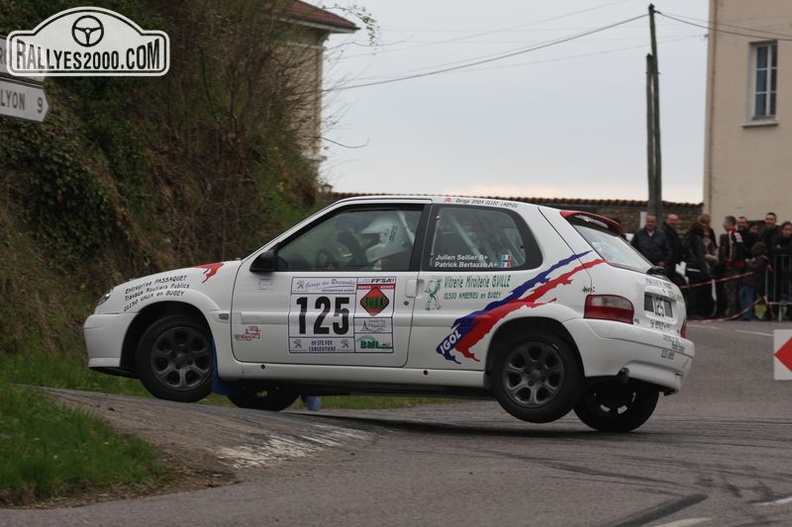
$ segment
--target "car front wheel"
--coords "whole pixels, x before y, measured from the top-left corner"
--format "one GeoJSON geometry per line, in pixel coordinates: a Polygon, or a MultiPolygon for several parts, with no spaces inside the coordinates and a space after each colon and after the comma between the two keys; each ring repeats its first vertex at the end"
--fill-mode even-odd
{"type": "Polygon", "coordinates": [[[542,423],[553,421],[562,417],[570,411],[577,398],[580,379],[580,369],[573,350],[567,342],[554,334],[543,332],[533,332],[502,350],[495,358],[491,374],[491,385],[495,397],[503,408],[515,417],[529,422],[542,423]]]}
{"type": "Polygon", "coordinates": [[[659,395],[658,389],[642,383],[634,382],[625,383],[614,380],[598,384],[586,391],[574,408],[575,413],[583,423],[597,430],[605,432],[628,432],[637,428],[647,421],[655,409],[658,401],[659,395]]]}
{"type": "Polygon", "coordinates": [[[172,315],[158,320],[147,329],[139,343],[136,356],[136,368],[138,376],[148,391],[158,398],[182,402],[195,402],[209,395],[211,388],[211,379],[213,371],[212,342],[209,330],[203,323],[188,315],[172,315]]]}

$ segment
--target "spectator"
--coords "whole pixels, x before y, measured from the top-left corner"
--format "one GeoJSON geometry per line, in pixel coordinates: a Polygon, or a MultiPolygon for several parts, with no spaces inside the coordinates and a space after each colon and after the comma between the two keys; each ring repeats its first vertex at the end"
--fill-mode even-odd
{"type": "MultiPolygon", "coordinates": [[[[780,235],[780,230],[777,224],[777,217],[775,213],[771,211],[765,214],[763,230],[761,231],[759,240],[766,244],[767,254],[771,261],[771,265],[775,268],[774,255],[776,241],[780,235]]],[[[777,294],[776,277],[775,273],[769,273],[767,277],[767,290],[768,298],[771,303],[768,310],[768,317],[774,319],[777,315],[775,305],[778,299],[777,294]]]]}
{"type": "Polygon", "coordinates": [[[682,245],[680,237],[676,229],[679,221],[678,215],[669,212],[666,217],[666,221],[662,224],[661,228],[666,235],[669,247],[671,251],[671,256],[667,262],[666,271],[667,276],[677,285],[684,285],[684,280],[676,271],[676,267],[682,260],[682,245]]]}
{"type": "Polygon", "coordinates": [[[743,244],[745,249],[745,258],[748,259],[751,253],[750,252],[753,245],[757,240],[754,234],[750,230],[750,224],[745,216],[739,216],[737,219],[737,230],[740,234],[743,240],[743,244]]]}
{"type": "Polygon", "coordinates": [[[709,316],[721,317],[725,312],[725,306],[723,288],[723,282],[719,281],[725,274],[725,267],[719,263],[717,239],[714,230],[710,227],[711,219],[708,214],[701,214],[698,218],[698,222],[702,224],[704,232],[702,239],[705,251],[705,257],[709,266],[712,278],[715,282],[714,292],[715,296],[714,300],[711,294],[706,295],[704,300],[708,303],[708,308],[703,308],[702,311],[707,312],[709,316]]]}
{"type": "Polygon", "coordinates": [[[321,398],[318,396],[302,395],[301,398],[303,404],[305,408],[311,411],[319,411],[321,408],[321,398]]]}
{"type": "Polygon", "coordinates": [[[703,213],[699,215],[699,216],[697,221],[702,224],[703,228],[704,228],[705,236],[709,236],[710,239],[715,250],[717,251],[718,246],[715,233],[711,226],[711,217],[707,214],[703,213]]]}
{"type": "Polygon", "coordinates": [[[780,234],[775,240],[775,244],[773,252],[774,256],[774,267],[776,274],[776,291],[778,292],[777,299],[780,303],[787,305],[783,318],[787,320],[792,320],[792,309],[788,305],[792,298],[792,222],[786,221],[780,226],[780,234]]]}
{"type": "Polygon", "coordinates": [[[723,292],[725,299],[725,316],[729,317],[738,313],[738,308],[739,304],[738,300],[739,280],[738,276],[743,272],[745,265],[745,250],[742,238],[736,227],[737,222],[735,216],[726,216],[724,219],[723,227],[726,232],[722,239],[720,250],[720,263],[724,264],[725,272],[725,279],[723,292]]]}
{"type": "Polygon", "coordinates": [[[671,256],[671,251],[665,233],[661,230],[657,228],[657,220],[655,215],[647,215],[646,222],[644,227],[635,232],[631,244],[654,265],[666,268],[671,256]]]}
{"type": "Polygon", "coordinates": [[[777,224],[777,215],[773,212],[767,212],[765,215],[764,228],[760,235],[760,240],[764,242],[770,256],[772,255],[775,245],[776,238],[778,238],[780,234],[780,230],[777,224]]]}
{"type": "Polygon", "coordinates": [[[742,320],[749,321],[755,318],[754,307],[758,292],[761,299],[763,296],[765,271],[769,263],[769,259],[766,254],[766,247],[764,243],[760,241],[755,243],[752,247],[751,252],[752,258],[746,259],[746,270],[750,272],[743,280],[739,292],[740,307],[742,315],[742,320]]]}
{"type": "Polygon", "coordinates": [[[686,269],[685,273],[689,281],[689,288],[687,292],[688,303],[687,308],[689,318],[699,319],[708,317],[711,313],[711,288],[708,283],[710,279],[709,263],[707,263],[703,240],[704,232],[704,226],[696,221],[690,228],[681,242],[685,257],[686,269]],[[705,301],[707,294],[710,298],[710,302],[705,301]],[[706,311],[708,305],[710,309],[706,311]]]}
{"type": "Polygon", "coordinates": [[[750,222],[748,231],[753,235],[755,241],[761,241],[760,233],[763,225],[762,222],[758,222],[754,221],[755,222],[750,222]]]}

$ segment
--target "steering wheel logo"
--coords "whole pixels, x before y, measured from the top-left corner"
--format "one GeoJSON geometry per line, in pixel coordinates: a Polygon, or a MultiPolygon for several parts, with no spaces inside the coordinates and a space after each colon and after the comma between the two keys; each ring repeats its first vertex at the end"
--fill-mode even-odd
{"type": "Polygon", "coordinates": [[[99,43],[104,38],[104,26],[98,18],[90,15],[86,15],[77,19],[72,26],[72,35],[75,41],[82,46],[87,47],[92,47],[99,43]]]}

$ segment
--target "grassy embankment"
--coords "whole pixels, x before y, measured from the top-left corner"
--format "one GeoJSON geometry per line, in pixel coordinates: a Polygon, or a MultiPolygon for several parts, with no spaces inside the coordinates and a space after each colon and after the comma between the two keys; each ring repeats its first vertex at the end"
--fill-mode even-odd
{"type": "MultiPolygon", "coordinates": [[[[294,46],[283,45],[300,38],[301,26],[272,23],[284,17],[271,11],[285,4],[242,0],[205,3],[200,11],[190,4],[157,0],[115,0],[105,6],[124,14],[145,28],[166,30],[171,41],[171,68],[166,76],[154,78],[111,78],[49,79],[44,83],[52,111],[43,125],[0,119],[0,440],[0,505],[21,504],[95,492],[123,493],[164,487],[177,471],[137,439],[115,435],[107,426],[81,412],[62,407],[51,397],[15,385],[35,385],[145,396],[139,382],[88,372],[80,327],[104,289],[134,276],[242,256],[319,206],[315,167],[303,155],[296,117],[308,115],[302,61],[294,46]]],[[[0,0],[0,33],[33,27],[59,10],[84,4],[70,0],[39,2],[0,0]]],[[[416,402],[404,399],[326,398],[323,406],[389,406],[416,402]]],[[[228,403],[213,395],[208,402],[228,403]]]]}

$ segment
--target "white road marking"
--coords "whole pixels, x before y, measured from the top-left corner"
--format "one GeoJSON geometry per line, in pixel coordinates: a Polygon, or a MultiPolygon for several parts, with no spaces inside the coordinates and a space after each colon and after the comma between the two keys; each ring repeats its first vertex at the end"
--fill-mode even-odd
{"type": "Polygon", "coordinates": [[[217,457],[226,460],[233,468],[251,468],[272,465],[284,460],[296,458],[304,458],[330,447],[346,445],[356,441],[369,439],[371,434],[365,432],[328,426],[319,425],[314,427],[315,431],[309,435],[280,436],[274,435],[258,444],[239,445],[231,448],[225,447],[217,450],[217,457]]]}
{"type": "Polygon", "coordinates": [[[773,337],[773,334],[761,332],[744,330],[735,330],[735,332],[741,333],[758,335],[763,336],[773,337]]]}
{"type": "Polygon", "coordinates": [[[699,329],[707,329],[715,331],[722,331],[723,329],[722,327],[718,327],[704,324],[698,325],[689,324],[688,327],[693,327],[699,329]]]}
{"type": "Polygon", "coordinates": [[[670,523],[659,525],[656,527],[685,527],[711,521],[714,519],[712,518],[692,518],[690,519],[681,520],[670,523]]]}
{"type": "Polygon", "coordinates": [[[768,502],[759,503],[758,505],[763,506],[777,505],[781,505],[789,503],[792,503],[792,496],[768,502]]]}

